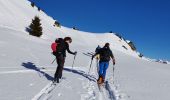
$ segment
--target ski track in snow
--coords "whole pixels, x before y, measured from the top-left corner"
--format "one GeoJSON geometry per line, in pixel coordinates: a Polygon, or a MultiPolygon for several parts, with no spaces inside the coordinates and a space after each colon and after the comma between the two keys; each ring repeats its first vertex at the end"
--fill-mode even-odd
{"type": "MultiPolygon", "coordinates": [[[[121,96],[119,95],[114,94],[118,92],[115,92],[116,88],[114,90],[111,86],[111,85],[113,86],[115,85],[110,82],[110,83],[108,82],[112,80],[108,80],[107,79],[106,84],[107,85],[101,86],[101,90],[99,90],[97,84],[95,80],[95,82],[87,78],[86,79],[88,80],[84,82],[82,82],[82,85],[85,90],[86,88],[86,93],[84,94],[80,94],[81,96],[81,100],[123,100],[125,99],[121,99],[116,96],[121,96]]],[[[39,93],[34,96],[31,100],[50,100],[50,99],[53,95],[52,96],[52,91],[57,87],[61,86],[62,83],[67,81],[63,81],[63,78],[60,83],[55,85],[51,82],[46,85],[39,93]]],[[[93,75],[88,75],[88,73],[86,77],[94,77],[93,75]]],[[[78,79],[80,80],[79,77],[78,79]]],[[[58,96],[60,95],[59,93],[58,96]]]]}
{"type": "Polygon", "coordinates": [[[31,100],[49,100],[52,96],[51,92],[57,87],[58,87],[63,83],[61,82],[65,79],[63,79],[59,82],[61,83],[55,83],[51,82],[46,85],[39,93],[34,96],[31,100]]]}
{"type": "Polygon", "coordinates": [[[105,85],[100,87],[99,91],[98,95],[99,93],[99,100],[127,100],[125,99],[130,97],[128,95],[123,93],[119,90],[118,91],[118,86],[111,82],[111,80],[107,80],[105,84],[105,85]]]}
{"type": "MultiPolygon", "coordinates": [[[[86,84],[88,87],[86,87],[88,90],[88,95],[84,96],[86,97],[82,99],[81,97],[81,100],[121,100],[123,100],[115,96],[117,95],[119,96],[118,92],[116,92],[117,89],[116,88],[111,88],[111,85],[114,87],[116,86],[110,81],[113,81],[113,76],[108,80],[107,80],[105,85],[100,87],[98,87],[97,80],[95,81],[97,82],[93,82],[89,80],[86,84]],[[96,95],[98,95],[98,99],[97,99],[96,95]],[[95,90],[97,89],[98,91],[95,90]],[[116,93],[118,94],[115,94],[116,93]]],[[[97,67],[93,67],[92,70],[92,72],[91,73],[96,75],[91,75],[91,77],[96,76],[98,76],[98,74],[96,70],[97,70],[97,67]]]]}
{"type": "MultiPolygon", "coordinates": [[[[108,78],[106,81],[105,85],[100,87],[102,88],[100,89],[99,90],[98,85],[97,83],[95,79],[95,81],[92,79],[90,78],[93,78],[98,75],[95,70],[97,69],[93,68],[91,74],[91,75],[84,73],[83,75],[87,78],[84,78],[88,81],[82,82],[82,84],[83,88],[87,90],[85,94],[80,94],[81,96],[81,100],[125,100],[125,97],[128,97],[124,94],[121,94],[118,90],[118,86],[115,86],[114,82],[113,84],[113,77],[108,78]]],[[[63,78],[62,81],[58,84],[55,85],[51,82],[50,82],[37,94],[31,99],[33,100],[50,100],[51,96],[52,98],[52,93],[51,93],[54,89],[62,84],[63,78]]],[[[15,71],[4,71],[0,72],[0,74],[8,74],[25,73],[36,73],[36,71],[32,70],[17,70],[15,71]]],[[[53,71],[55,70],[49,69],[41,69],[41,71],[53,71]]],[[[79,78],[78,78],[76,79],[83,80],[79,78]]],[[[73,72],[72,74],[74,74],[73,72]]]]}
{"type": "MultiPolygon", "coordinates": [[[[4,71],[0,72],[0,74],[10,74],[23,73],[37,73],[37,71],[31,70],[17,70],[15,71],[4,71]]],[[[46,70],[42,70],[40,71],[44,71],[47,72],[45,71],[52,72],[55,70],[50,70],[49,68],[49,70],[45,69],[46,70]]]]}
{"type": "MultiPolygon", "coordinates": [[[[119,91],[118,93],[117,91],[117,87],[112,83],[113,79],[113,77],[112,77],[108,79],[107,80],[104,86],[101,86],[101,89],[99,89],[97,83],[95,79],[95,81],[92,79],[90,78],[95,78],[93,77],[98,76],[98,73],[97,73],[95,68],[93,66],[93,69],[91,71],[91,75],[84,73],[83,75],[87,78],[84,78],[88,81],[82,83],[83,88],[87,90],[86,93],[87,94],[81,94],[81,100],[124,100],[124,96],[120,95],[119,91]]],[[[58,87],[62,84],[63,78],[60,83],[55,85],[55,84],[52,83],[54,82],[49,82],[39,93],[34,96],[31,100],[51,100],[49,99],[53,96],[51,92],[57,87],[58,87]]],[[[36,73],[36,71],[32,70],[17,70],[15,71],[6,71],[0,72],[0,74],[8,74],[25,73],[36,73]]],[[[48,69],[41,69],[40,67],[41,71],[55,71],[51,69],[46,70],[48,69]]],[[[79,80],[81,79],[79,78],[78,78],[79,80]]],[[[60,96],[60,94],[57,95],[60,96]]],[[[73,72],[72,74],[74,74],[73,72]]]]}
{"type": "MultiPolygon", "coordinates": [[[[98,89],[98,91],[92,90],[95,91],[96,96],[98,93],[98,99],[95,97],[97,99],[85,99],[87,100],[127,100],[125,99],[131,97],[127,95],[128,94],[122,93],[119,89],[119,84],[115,84],[114,81],[114,77],[113,79],[114,73],[112,73],[112,75],[106,79],[105,85],[100,87],[100,90],[97,83],[98,82],[89,82],[90,84],[88,85],[92,87],[89,88],[94,89],[98,89]],[[97,87],[98,88],[93,88],[93,87],[97,87]]],[[[93,74],[93,76],[97,76],[98,78],[98,70],[97,72],[98,68],[97,70],[98,67],[93,67],[91,71],[91,74],[93,74]]]]}
{"type": "MultiPolygon", "coordinates": [[[[119,100],[115,98],[117,97],[116,96],[114,90],[111,89],[109,83],[104,83],[106,84],[97,88],[100,88],[99,91],[98,95],[99,93],[99,100],[119,100]]],[[[111,85],[114,86],[114,84],[111,85]]]]}
{"type": "Polygon", "coordinates": [[[81,97],[81,100],[96,100],[96,92],[94,91],[95,87],[93,83],[95,83],[89,80],[88,81],[88,82],[83,84],[83,89],[84,87],[87,91],[87,94],[83,94],[81,97]]]}

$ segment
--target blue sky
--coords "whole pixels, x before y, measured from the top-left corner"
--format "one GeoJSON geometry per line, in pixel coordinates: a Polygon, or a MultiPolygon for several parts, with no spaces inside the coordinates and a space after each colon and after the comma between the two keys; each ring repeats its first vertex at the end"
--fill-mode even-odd
{"type": "Polygon", "coordinates": [[[138,51],[147,56],[152,58],[170,60],[170,32],[170,0],[29,0],[36,3],[36,5],[43,9],[47,14],[51,16],[55,19],[59,21],[63,26],[70,27],[76,26],[79,29],[83,31],[94,32],[99,32],[99,33],[112,31],[118,33],[127,39],[133,41],[136,46],[138,51]]]}

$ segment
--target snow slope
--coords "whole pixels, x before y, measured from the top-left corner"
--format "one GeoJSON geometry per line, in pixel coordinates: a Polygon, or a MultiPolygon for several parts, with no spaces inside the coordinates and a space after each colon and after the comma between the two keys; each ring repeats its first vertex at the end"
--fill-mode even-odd
{"type": "Polygon", "coordinates": [[[166,65],[147,61],[139,58],[137,53],[131,50],[127,43],[123,40],[120,39],[115,35],[111,33],[96,33],[84,32],[71,29],[63,26],[59,28],[53,26],[54,20],[43,12],[41,11],[39,12],[36,7],[32,8],[29,1],[25,0],[0,0],[0,79],[2,80],[0,83],[0,100],[31,100],[29,99],[35,100],[39,97],[39,100],[48,100],[46,99],[55,100],[67,100],[72,97],[75,100],[145,100],[169,100],[170,82],[169,74],[170,69],[170,65],[166,65]],[[56,68],[56,64],[50,64],[54,58],[51,54],[50,46],[52,42],[57,37],[64,37],[66,36],[70,36],[74,39],[72,43],[69,48],[73,51],[78,51],[78,55],[77,55],[74,69],[73,72],[69,66],[72,66],[73,56],[68,54],[65,65],[66,66],[64,70],[63,79],[60,84],[51,87],[50,82],[53,78],[54,73],[56,68]],[[110,44],[116,59],[115,72],[113,76],[113,67],[111,62],[108,70],[107,77],[108,84],[100,92],[96,83],[97,75],[97,71],[95,59],[93,62],[92,67],[90,74],[88,74],[89,67],[90,63],[90,57],[83,55],[83,52],[94,52],[95,48],[99,45],[103,46],[107,42],[111,43],[110,44]],[[39,38],[28,35],[25,29],[30,23],[32,19],[35,15],[39,16],[41,20],[43,28],[43,36],[39,38]],[[122,46],[126,46],[127,50],[122,47],[122,46]]]}

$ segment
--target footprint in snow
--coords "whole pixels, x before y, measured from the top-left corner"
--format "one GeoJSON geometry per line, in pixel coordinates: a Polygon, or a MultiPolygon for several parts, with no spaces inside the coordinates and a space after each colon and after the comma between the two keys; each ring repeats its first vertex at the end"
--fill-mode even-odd
{"type": "Polygon", "coordinates": [[[62,94],[60,93],[58,93],[58,97],[62,96],[62,94]]]}
{"type": "Polygon", "coordinates": [[[76,79],[83,81],[85,79],[79,78],[76,79]]]}
{"type": "Polygon", "coordinates": [[[33,86],[35,84],[30,83],[29,86],[33,86]]]}

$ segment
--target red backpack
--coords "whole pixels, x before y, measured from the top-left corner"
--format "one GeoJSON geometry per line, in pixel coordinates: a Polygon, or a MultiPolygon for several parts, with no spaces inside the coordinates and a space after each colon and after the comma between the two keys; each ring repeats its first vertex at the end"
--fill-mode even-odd
{"type": "Polygon", "coordinates": [[[52,54],[55,55],[56,55],[57,50],[59,52],[63,51],[64,45],[64,40],[62,38],[58,38],[55,40],[56,41],[51,44],[52,54]]]}
{"type": "Polygon", "coordinates": [[[57,42],[56,44],[55,42],[51,44],[51,46],[52,52],[56,52],[57,42]]]}
{"type": "Polygon", "coordinates": [[[56,52],[57,42],[56,44],[55,42],[51,44],[51,46],[52,52],[56,52]]]}

